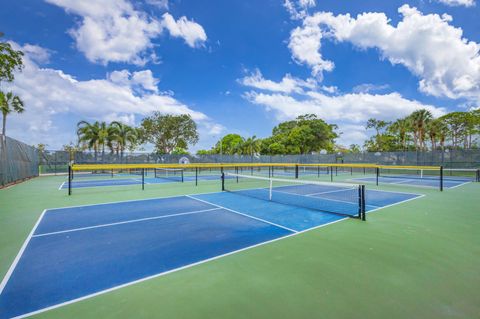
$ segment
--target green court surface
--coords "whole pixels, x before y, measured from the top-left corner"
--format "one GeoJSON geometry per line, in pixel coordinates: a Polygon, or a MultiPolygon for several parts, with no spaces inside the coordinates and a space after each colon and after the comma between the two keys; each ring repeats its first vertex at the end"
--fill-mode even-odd
{"type": "MultiPolygon", "coordinates": [[[[377,189],[426,194],[421,198],[379,210],[368,215],[366,222],[349,219],[175,272],[41,313],[36,318],[386,318],[480,318],[480,183],[470,183],[459,187],[441,192],[436,189],[381,185],[367,185],[367,189],[377,189]]],[[[67,190],[57,190],[66,176],[52,176],[37,178],[0,191],[0,275],[2,279],[44,209],[88,204],[220,191],[219,181],[203,181],[196,187],[191,183],[177,183],[150,185],[143,191],[137,186],[75,189],[73,196],[67,196],[67,190]]]]}

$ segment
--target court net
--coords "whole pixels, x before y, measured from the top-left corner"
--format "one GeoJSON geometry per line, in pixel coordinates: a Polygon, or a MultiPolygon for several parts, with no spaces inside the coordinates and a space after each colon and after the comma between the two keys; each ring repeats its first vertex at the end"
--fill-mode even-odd
{"type": "Polygon", "coordinates": [[[166,168],[154,168],[154,174],[155,178],[167,179],[168,180],[180,182],[184,182],[184,169],[166,168]]]}
{"type": "Polygon", "coordinates": [[[365,185],[353,184],[324,182],[273,178],[229,173],[222,174],[222,190],[241,195],[282,204],[304,208],[356,218],[365,219],[365,185]]]}
{"type": "Polygon", "coordinates": [[[440,180],[439,179],[463,182],[473,181],[478,182],[480,181],[480,169],[475,169],[437,168],[424,168],[418,167],[406,168],[384,167],[378,167],[378,177],[390,178],[413,179],[440,180]]]}

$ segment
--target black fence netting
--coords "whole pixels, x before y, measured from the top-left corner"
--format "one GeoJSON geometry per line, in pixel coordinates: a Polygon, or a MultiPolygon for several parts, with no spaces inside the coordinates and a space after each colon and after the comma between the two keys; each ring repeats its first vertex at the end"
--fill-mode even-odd
{"type": "Polygon", "coordinates": [[[56,151],[42,151],[40,157],[40,174],[49,174],[66,173],[68,169],[68,162],[72,161],[78,164],[97,163],[108,164],[112,163],[125,164],[148,163],[168,164],[177,163],[297,163],[301,164],[316,163],[366,163],[386,165],[441,166],[448,168],[480,168],[480,150],[450,150],[417,152],[413,151],[403,152],[376,152],[342,153],[299,155],[218,155],[161,155],[153,153],[129,153],[121,154],[106,152],[92,152],[88,151],[78,152],[56,151]]]}
{"type": "Polygon", "coordinates": [[[19,181],[39,175],[39,154],[36,148],[11,138],[0,135],[0,186],[4,186],[19,181]]]}

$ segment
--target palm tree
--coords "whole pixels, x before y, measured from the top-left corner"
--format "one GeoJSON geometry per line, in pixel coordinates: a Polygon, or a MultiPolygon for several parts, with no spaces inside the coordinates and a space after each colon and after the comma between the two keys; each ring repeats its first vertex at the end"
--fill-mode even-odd
{"type": "Polygon", "coordinates": [[[105,158],[105,146],[109,147],[109,149],[113,152],[112,138],[113,132],[112,128],[104,122],[99,122],[97,121],[91,124],[86,121],[81,121],[77,123],[77,134],[79,138],[79,142],[83,143],[87,145],[89,149],[93,148],[94,152],[95,159],[96,161],[99,148],[102,152],[102,162],[105,158]]]}
{"type": "Polygon", "coordinates": [[[2,113],[2,136],[5,137],[6,135],[6,121],[7,115],[13,112],[20,113],[24,112],[24,104],[22,100],[16,95],[11,92],[5,93],[0,91],[0,109],[2,113]]]}
{"type": "Polygon", "coordinates": [[[425,148],[425,138],[427,125],[431,121],[433,117],[430,111],[423,109],[413,112],[409,117],[411,118],[414,136],[416,143],[416,148],[422,150],[425,148]]]}
{"type": "Polygon", "coordinates": [[[111,128],[112,138],[116,145],[117,155],[120,151],[120,158],[122,160],[125,149],[130,146],[136,143],[137,139],[137,130],[127,125],[117,121],[113,121],[110,125],[111,128]]]}
{"type": "Polygon", "coordinates": [[[445,140],[446,134],[446,127],[444,123],[439,119],[434,119],[427,124],[427,133],[429,137],[430,138],[432,151],[436,150],[437,144],[437,142],[440,142],[443,149],[443,144],[445,140]]]}
{"type": "Polygon", "coordinates": [[[390,125],[388,129],[390,133],[397,136],[401,143],[404,151],[407,149],[407,141],[409,136],[408,135],[412,128],[411,122],[409,118],[403,118],[397,120],[393,123],[390,125]]]}
{"type": "Polygon", "coordinates": [[[241,148],[242,146],[243,154],[244,154],[252,156],[259,151],[260,147],[260,140],[257,139],[255,135],[253,136],[248,138],[243,142],[241,148]]]}

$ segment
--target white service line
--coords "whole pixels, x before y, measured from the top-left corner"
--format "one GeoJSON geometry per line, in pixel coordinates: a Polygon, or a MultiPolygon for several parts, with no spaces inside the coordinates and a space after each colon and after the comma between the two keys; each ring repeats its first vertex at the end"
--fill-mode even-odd
{"type": "Polygon", "coordinates": [[[97,225],[71,229],[53,232],[34,235],[31,237],[40,237],[52,235],[79,231],[91,229],[106,227],[131,223],[141,222],[144,221],[161,219],[171,217],[195,214],[216,210],[220,210],[222,208],[213,208],[209,209],[188,212],[173,214],[157,216],[137,219],[130,220],[119,222],[104,224],[97,225]]]}
{"type": "Polygon", "coordinates": [[[65,182],[63,182],[58,189],[58,190],[62,190],[63,185],[64,187],[65,182]]]}
{"type": "MultiPolygon", "coordinates": [[[[317,197],[320,199],[321,199],[329,201],[333,201],[337,202],[350,204],[352,205],[356,205],[357,203],[358,202],[353,203],[353,202],[339,200],[327,198],[317,197]]],[[[307,197],[309,195],[298,195],[298,194],[281,191],[273,190],[273,192],[281,193],[286,194],[294,195],[303,196],[307,197]]],[[[366,206],[377,207],[377,208],[380,206],[370,205],[371,204],[366,204],[366,206]]],[[[307,209],[309,208],[307,207],[306,207],[307,209]]],[[[319,210],[321,210],[320,208],[319,210]]]]}
{"type": "Polygon", "coordinates": [[[8,270],[0,284],[0,294],[1,294],[18,263],[29,242],[37,228],[39,224],[47,210],[45,209],[40,216],[37,221],[33,228],[27,237],[9,269],[8,270]]]}
{"type": "Polygon", "coordinates": [[[298,231],[289,228],[272,222],[259,218],[246,214],[233,210],[217,204],[194,197],[189,195],[185,195],[185,196],[198,201],[215,206],[219,208],[221,208],[240,215],[266,223],[279,227],[292,232],[297,233],[298,231]]]}
{"type": "Polygon", "coordinates": [[[339,192],[345,191],[349,191],[352,189],[343,189],[339,190],[335,190],[322,192],[307,194],[304,195],[306,196],[312,196],[324,194],[339,192]]]}

